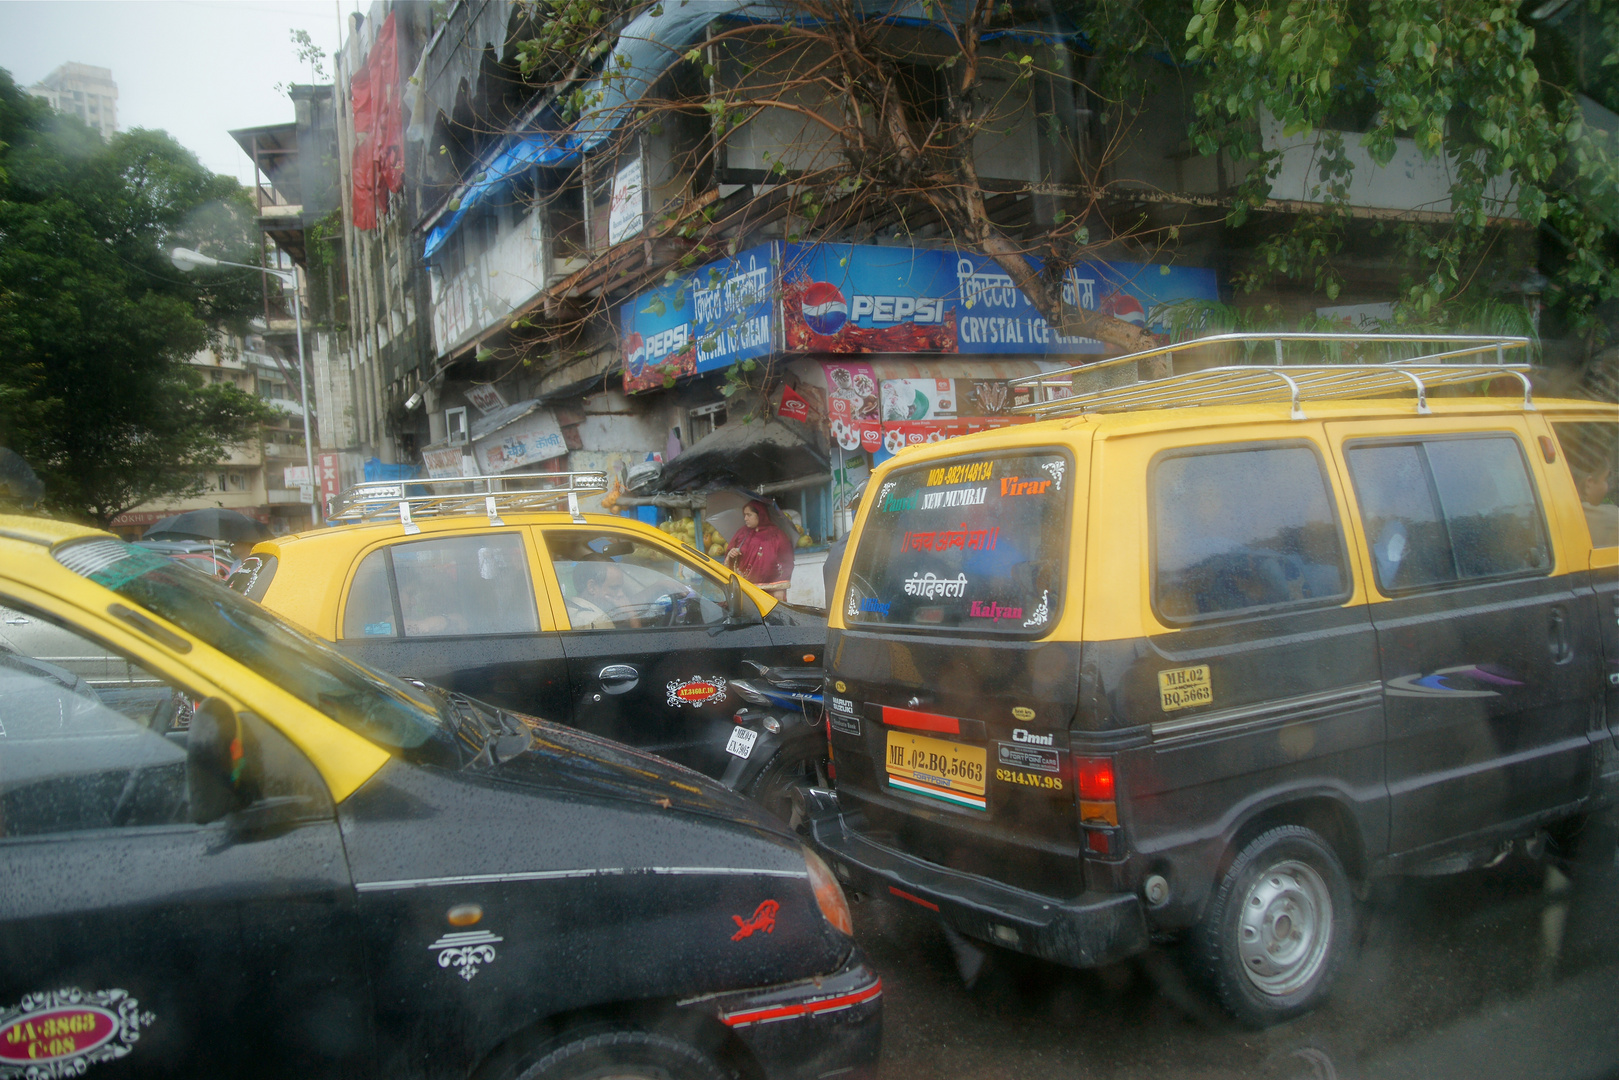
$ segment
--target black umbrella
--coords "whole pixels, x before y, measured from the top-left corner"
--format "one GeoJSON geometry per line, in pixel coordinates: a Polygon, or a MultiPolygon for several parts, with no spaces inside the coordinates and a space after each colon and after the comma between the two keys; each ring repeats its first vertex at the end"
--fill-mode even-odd
{"type": "Polygon", "coordinates": [[[208,508],[186,512],[161,520],[149,528],[143,535],[143,539],[182,537],[233,542],[267,540],[272,534],[265,525],[236,511],[222,508],[208,508]]]}

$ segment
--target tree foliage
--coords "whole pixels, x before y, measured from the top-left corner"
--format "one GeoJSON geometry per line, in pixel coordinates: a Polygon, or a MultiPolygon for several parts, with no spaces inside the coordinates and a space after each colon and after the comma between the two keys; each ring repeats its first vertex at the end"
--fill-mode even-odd
{"type": "Polygon", "coordinates": [[[138,130],[117,135],[109,142],[75,118],[52,113],[0,71],[0,441],[27,459],[46,486],[46,505],[60,512],[104,523],[148,499],[197,493],[201,468],[219,460],[271,413],[256,399],[227,384],[208,385],[185,360],[209,344],[219,327],[246,319],[260,293],[256,274],[221,269],[195,279],[177,272],[161,253],[177,245],[237,261],[250,261],[250,205],[239,183],[208,170],[163,132],[138,130]]]}
{"type": "Polygon", "coordinates": [[[1485,0],[1196,0],[1185,28],[1186,59],[1201,64],[1206,79],[1196,95],[1195,140],[1204,153],[1225,152],[1251,166],[1235,197],[1234,222],[1265,204],[1281,153],[1259,139],[1261,124],[1273,120],[1285,138],[1314,138],[1322,207],[1261,245],[1248,285],[1272,275],[1310,278],[1331,298],[1342,284],[1332,260],[1342,251],[1356,147],[1384,167],[1407,145],[1429,161],[1444,159],[1451,174],[1447,220],[1397,219],[1393,227],[1413,269],[1400,294],[1406,317],[1443,319],[1443,308],[1475,285],[1486,289],[1534,267],[1488,264],[1507,215],[1540,229],[1554,249],[1548,258],[1558,299],[1577,322],[1619,291],[1615,260],[1619,205],[1619,134],[1586,123],[1580,92],[1613,101],[1619,79],[1619,1],[1590,0],[1572,27],[1535,26],[1523,5],[1485,0]],[[1357,114],[1369,120],[1360,131],[1343,132],[1333,118],[1357,114]],[[1591,43],[1568,35],[1591,29],[1603,53],[1587,58],[1591,43]]]}

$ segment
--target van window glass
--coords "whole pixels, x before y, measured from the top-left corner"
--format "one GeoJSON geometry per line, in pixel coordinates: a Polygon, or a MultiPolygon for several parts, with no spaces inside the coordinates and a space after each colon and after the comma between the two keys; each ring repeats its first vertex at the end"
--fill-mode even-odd
{"type": "Polygon", "coordinates": [[[1615,496],[1616,479],[1619,475],[1619,423],[1598,421],[1555,423],[1554,428],[1562,450],[1562,457],[1572,472],[1593,547],[1619,546],[1619,511],[1615,496]]]}
{"type": "Polygon", "coordinates": [[[1179,455],[1160,461],[1153,473],[1153,521],[1156,564],[1155,599],[1160,614],[1174,620],[1345,597],[1348,591],[1343,542],[1319,458],[1308,447],[1251,448],[1179,455]]]}
{"type": "Polygon", "coordinates": [[[1449,539],[1428,479],[1420,447],[1414,445],[1361,447],[1351,451],[1349,458],[1379,585],[1386,591],[1445,583],[1457,580],[1449,539]]]}
{"type": "Polygon", "coordinates": [[[1548,570],[1551,562],[1545,527],[1519,443],[1513,437],[1503,436],[1429,440],[1415,443],[1350,447],[1346,455],[1361,511],[1379,587],[1385,592],[1548,570]]]}
{"type": "Polygon", "coordinates": [[[1073,469],[1066,456],[1052,451],[1018,455],[958,458],[894,472],[867,496],[873,499],[853,558],[844,614],[849,625],[909,626],[929,629],[952,628],[990,633],[1033,635],[1045,633],[1060,615],[1073,469]]]}
{"type": "Polygon", "coordinates": [[[1429,442],[1425,448],[1451,539],[1458,575],[1461,579],[1481,578],[1547,568],[1550,554],[1531,483],[1516,441],[1508,438],[1429,442]]]}

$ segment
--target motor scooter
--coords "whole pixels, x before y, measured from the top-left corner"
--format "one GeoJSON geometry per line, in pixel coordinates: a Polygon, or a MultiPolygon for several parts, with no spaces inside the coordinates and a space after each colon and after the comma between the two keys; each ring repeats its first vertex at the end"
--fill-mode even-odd
{"type": "Polygon", "coordinates": [[[757,677],[733,680],[728,686],[746,704],[733,715],[735,727],[725,749],[732,757],[719,781],[726,787],[751,797],[788,823],[793,825],[795,788],[829,786],[827,733],[825,729],[822,690],[825,671],[819,667],[772,667],[753,661],[743,661],[757,671],[757,677]]]}

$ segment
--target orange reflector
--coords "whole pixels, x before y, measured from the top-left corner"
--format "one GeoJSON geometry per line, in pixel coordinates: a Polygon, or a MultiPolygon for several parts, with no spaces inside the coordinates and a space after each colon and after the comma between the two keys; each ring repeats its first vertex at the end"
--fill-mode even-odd
{"type": "Polygon", "coordinates": [[[1118,826],[1117,806],[1115,802],[1107,802],[1080,800],[1080,818],[1083,823],[1097,823],[1104,822],[1109,825],[1118,826]]]}
{"type": "Polygon", "coordinates": [[[1075,758],[1076,783],[1080,798],[1087,801],[1112,802],[1115,798],[1115,777],[1112,757],[1096,758],[1075,758]]]}
{"type": "Polygon", "coordinates": [[[464,904],[451,907],[447,913],[447,920],[451,925],[459,927],[475,925],[483,916],[483,909],[478,904],[464,904]]]}
{"type": "Polygon", "coordinates": [[[804,654],[802,659],[805,664],[814,663],[816,658],[814,654],[804,654]]]}

